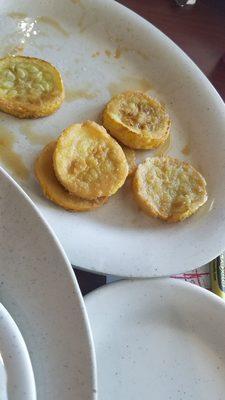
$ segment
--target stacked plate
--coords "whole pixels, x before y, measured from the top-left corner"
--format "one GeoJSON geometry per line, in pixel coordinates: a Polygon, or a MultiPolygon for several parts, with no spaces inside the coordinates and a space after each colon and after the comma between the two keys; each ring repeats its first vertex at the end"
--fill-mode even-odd
{"type": "Polygon", "coordinates": [[[0,232],[0,263],[1,285],[0,294],[1,302],[4,306],[0,305],[0,328],[1,378],[2,398],[9,400],[35,400],[37,391],[37,399],[83,399],[87,400],[94,399],[96,395],[96,379],[95,362],[92,341],[86,313],[81,295],[70,264],[56,238],[26,194],[20,188],[4,171],[0,168],[0,213],[1,217],[0,232]],[[4,394],[7,386],[8,397],[4,394]]]}
{"type": "Polygon", "coordinates": [[[97,377],[99,399],[182,399],[223,400],[224,393],[225,353],[224,349],[225,329],[223,301],[203,289],[167,278],[156,278],[186,271],[207,263],[222,252],[225,247],[224,208],[225,188],[224,137],[225,117],[223,101],[200,71],[181,50],[153,26],[114,1],[68,0],[25,0],[19,4],[13,0],[0,0],[1,55],[23,48],[25,53],[51,62],[61,70],[67,93],[74,92],[57,113],[47,118],[34,120],[31,127],[27,122],[1,113],[0,152],[7,142],[6,130],[15,141],[13,151],[11,144],[7,149],[9,156],[2,159],[8,172],[18,180],[19,185],[1,168],[0,174],[0,397],[4,400],[36,399],[41,400],[91,400],[97,397],[97,377]],[[172,121],[173,144],[170,151],[171,155],[185,160],[189,159],[206,177],[209,200],[194,216],[181,223],[167,224],[145,217],[135,205],[127,188],[121,190],[103,207],[92,213],[70,213],[53,205],[44,198],[33,176],[33,163],[43,144],[46,133],[55,139],[65,127],[88,118],[98,121],[99,115],[108,99],[118,91],[129,89],[146,90],[166,104],[172,121]],[[84,303],[70,263],[89,270],[133,279],[109,285],[87,296],[84,303]],[[23,181],[18,178],[18,162],[12,162],[14,153],[29,177],[23,181]],[[189,153],[182,151],[188,145],[189,153]],[[132,278],[155,278],[142,280],[132,278]]]}

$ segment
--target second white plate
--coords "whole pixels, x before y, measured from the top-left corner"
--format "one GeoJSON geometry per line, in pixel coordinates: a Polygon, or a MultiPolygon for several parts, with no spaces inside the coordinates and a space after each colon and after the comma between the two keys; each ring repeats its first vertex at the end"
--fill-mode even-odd
{"type": "Polygon", "coordinates": [[[90,320],[94,338],[97,360],[99,395],[99,400],[140,400],[147,400],[151,398],[155,400],[220,400],[224,399],[225,385],[225,317],[225,302],[206,290],[190,284],[171,279],[152,279],[154,280],[124,281],[106,286],[93,292],[86,297],[86,305],[90,320]]]}

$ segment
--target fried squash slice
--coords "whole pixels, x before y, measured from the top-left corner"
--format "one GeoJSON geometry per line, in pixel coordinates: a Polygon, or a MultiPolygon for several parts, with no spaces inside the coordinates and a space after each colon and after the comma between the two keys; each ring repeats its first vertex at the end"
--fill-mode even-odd
{"type": "Polygon", "coordinates": [[[86,200],[78,197],[73,194],[69,193],[57,180],[54,172],[53,163],[53,155],[56,145],[56,141],[52,141],[42,150],[37,159],[35,163],[35,173],[36,177],[39,182],[45,196],[51,201],[67,210],[72,211],[86,211],[93,210],[97,208],[106,203],[108,199],[104,197],[93,200],[86,200]]]}
{"type": "Polygon", "coordinates": [[[123,185],[128,174],[128,165],[123,151],[120,145],[106,132],[105,128],[92,121],[88,121],[81,124],[75,124],[65,129],[59,138],[56,147],[53,158],[54,168],[57,178],[67,190],[82,198],[91,200],[100,197],[109,196],[113,194],[123,185]]]}
{"type": "Polygon", "coordinates": [[[138,166],[133,181],[133,188],[134,196],[141,209],[150,216],[156,217],[169,222],[175,222],[183,220],[194,213],[207,201],[206,182],[202,175],[188,163],[169,157],[155,157],[148,158],[138,166]]]}
{"type": "Polygon", "coordinates": [[[65,97],[64,88],[61,76],[59,72],[54,66],[47,62],[37,58],[18,56],[14,57],[10,56],[5,58],[0,59],[0,110],[19,118],[37,118],[46,116],[55,112],[61,105],[65,97]]]}
{"type": "Polygon", "coordinates": [[[151,149],[157,147],[166,140],[169,134],[170,126],[170,119],[164,107],[157,101],[146,94],[139,91],[128,91],[113,97],[106,106],[103,112],[103,125],[110,133],[113,136],[126,146],[135,149],[151,149]]]}

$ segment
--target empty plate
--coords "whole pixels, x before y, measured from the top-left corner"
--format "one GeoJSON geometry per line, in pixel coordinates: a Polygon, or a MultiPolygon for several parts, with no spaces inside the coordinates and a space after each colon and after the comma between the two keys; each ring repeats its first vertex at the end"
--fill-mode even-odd
{"type": "Polygon", "coordinates": [[[123,281],[106,286],[93,292],[86,297],[86,304],[94,337],[97,359],[99,394],[99,400],[138,400],[161,399],[172,400],[224,400],[225,384],[225,317],[225,302],[206,290],[190,284],[171,279],[153,279],[155,280],[123,281]]]}

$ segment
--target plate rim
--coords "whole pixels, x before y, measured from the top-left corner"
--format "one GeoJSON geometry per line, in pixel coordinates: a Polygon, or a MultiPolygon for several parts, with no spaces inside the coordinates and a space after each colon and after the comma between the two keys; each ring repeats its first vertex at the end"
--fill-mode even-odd
{"type": "MultiPolygon", "coordinates": [[[[128,7],[120,3],[116,0],[106,0],[111,3],[116,7],[121,7],[122,9],[126,9],[127,12],[134,18],[140,18],[143,24],[147,26],[150,25],[153,30],[165,40],[169,43],[167,44],[172,44],[172,49],[174,49],[180,53],[182,53],[182,55],[188,62],[192,64],[192,67],[195,67],[196,71],[198,71],[199,75],[204,80],[206,84],[209,84],[214,93],[220,101],[222,108],[220,109],[224,108],[225,110],[225,103],[222,98],[222,97],[216,89],[209,79],[200,68],[192,59],[178,44],[159,28],[139,14],[128,7]]],[[[105,1],[103,0],[97,0],[102,3],[105,1]]]]}
{"type": "Polygon", "coordinates": [[[138,279],[134,278],[125,279],[121,279],[117,281],[111,282],[97,288],[84,296],[85,304],[91,302],[93,297],[94,297],[100,293],[105,292],[109,290],[114,290],[114,287],[119,288],[125,286],[137,285],[138,287],[142,283],[149,284],[150,288],[153,284],[154,287],[154,282],[159,282],[166,285],[168,287],[176,288],[177,286],[182,288],[186,291],[193,291],[197,293],[201,293],[201,297],[202,296],[206,298],[210,298],[215,304],[219,304],[221,306],[225,309],[225,301],[217,295],[209,290],[201,286],[199,286],[191,282],[182,280],[178,278],[172,277],[155,277],[151,278],[142,278],[138,279]]]}
{"type": "MultiPolygon", "coordinates": [[[[16,351],[13,352],[12,358],[15,362],[15,357],[18,363],[19,360],[20,365],[18,365],[19,368],[23,368],[23,380],[22,385],[25,386],[24,391],[26,388],[26,397],[29,393],[30,399],[36,400],[36,387],[33,369],[29,353],[26,344],[18,326],[4,305],[0,301],[0,317],[3,317],[3,322],[0,323],[0,326],[3,325],[7,327],[7,335],[9,339],[8,331],[10,335],[10,343],[13,337],[14,345],[16,341],[16,351]]],[[[0,336],[5,336],[6,334],[2,335],[0,332],[0,336]]],[[[3,355],[3,365],[4,363],[4,353],[3,355]]],[[[7,368],[5,365],[6,372],[7,374],[7,368]]],[[[10,360],[10,364],[13,362],[10,360]]],[[[16,378],[17,381],[20,378],[16,378]]],[[[3,343],[5,340],[3,338],[3,343]]]]}
{"type": "MultiPolygon", "coordinates": [[[[94,343],[91,327],[84,301],[81,292],[79,285],[71,264],[68,258],[64,249],[52,228],[44,217],[39,209],[33,201],[23,189],[9,174],[0,164],[0,180],[3,175],[3,178],[18,192],[20,196],[24,198],[26,202],[30,207],[46,230],[49,237],[50,235],[63,260],[64,266],[64,273],[66,272],[73,286],[74,292],[76,295],[76,300],[79,304],[79,308],[81,312],[83,317],[86,334],[87,341],[91,363],[90,368],[91,374],[90,378],[92,383],[91,391],[90,395],[93,400],[97,400],[98,385],[97,384],[97,367],[94,343]]],[[[35,377],[35,370],[34,372],[34,379],[35,377]]],[[[16,323],[12,317],[13,321],[16,323]]],[[[29,348],[28,351],[29,354],[29,348]]]]}

